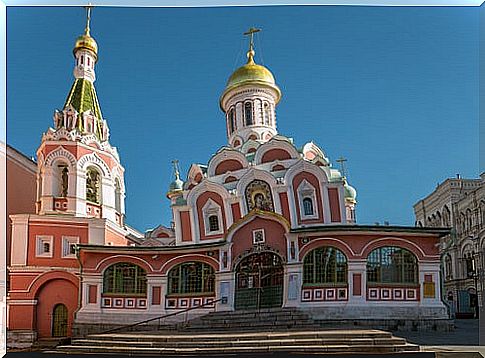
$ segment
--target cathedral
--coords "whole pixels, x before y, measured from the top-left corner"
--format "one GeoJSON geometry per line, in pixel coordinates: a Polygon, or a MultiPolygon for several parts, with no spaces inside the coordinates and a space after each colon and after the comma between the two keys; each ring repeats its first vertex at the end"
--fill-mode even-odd
{"type": "Polygon", "coordinates": [[[188,309],[193,317],[210,312],[289,307],[305,310],[317,319],[360,320],[402,320],[420,326],[448,318],[447,308],[442,301],[438,242],[449,230],[441,228],[359,225],[356,220],[356,192],[341,171],[334,169],[324,151],[311,141],[301,146],[277,131],[276,108],[283,95],[271,71],[256,62],[253,36],[257,29],[249,29],[249,47],[245,63],[230,75],[218,101],[226,124],[227,145],[217,150],[207,162],[191,164],[186,178],[181,178],[178,163],[174,160],[174,178],[166,193],[171,205],[172,227],[159,226],[142,234],[125,223],[125,171],[116,148],[111,145],[108,123],[103,117],[95,87],[98,44],[90,34],[89,11],[86,29],[74,44],[74,81],[62,109],[54,111],[53,124],[43,135],[37,154],[37,187],[35,213],[11,214],[12,226],[8,301],[8,335],[11,342],[28,345],[41,338],[66,337],[108,327],[118,327],[188,309]]]}

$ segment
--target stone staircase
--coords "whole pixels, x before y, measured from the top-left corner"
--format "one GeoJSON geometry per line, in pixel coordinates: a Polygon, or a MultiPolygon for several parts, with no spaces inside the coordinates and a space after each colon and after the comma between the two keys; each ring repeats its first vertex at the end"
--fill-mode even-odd
{"type": "Polygon", "coordinates": [[[419,346],[407,343],[405,339],[394,337],[389,332],[374,330],[330,330],[324,331],[253,332],[197,334],[190,333],[178,334],[137,332],[129,333],[94,334],[82,339],[73,339],[71,345],[57,346],[55,353],[80,354],[89,353],[143,355],[172,355],[227,354],[283,352],[290,353],[366,353],[370,354],[385,353],[419,352],[419,346]]]}
{"type": "Polygon", "coordinates": [[[233,332],[256,331],[274,331],[299,330],[319,330],[320,326],[311,319],[306,313],[294,308],[279,308],[275,309],[267,308],[258,310],[243,310],[223,312],[212,312],[206,315],[191,320],[184,324],[179,325],[179,329],[186,331],[208,332],[229,331],[233,332]]]}
{"type": "Polygon", "coordinates": [[[392,336],[390,332],[371,329],[323,329],[305,314],[296,309],[262,309],[254,311],[214,312],[189,321],[183,325],[171,330],[122,332],[88,335],[82,338],[73,338],[69,345],[58,345],[54,353],[83,354],[88,353],[138,355],[188,355],[253,354],[257,353],[274,354],[281,352],[298,354],[305,353],[332,354],[338,353],[381,354],[405,353],[418,356],[420,352],[419,346],[407,343],[405,339],[392,336]]]}

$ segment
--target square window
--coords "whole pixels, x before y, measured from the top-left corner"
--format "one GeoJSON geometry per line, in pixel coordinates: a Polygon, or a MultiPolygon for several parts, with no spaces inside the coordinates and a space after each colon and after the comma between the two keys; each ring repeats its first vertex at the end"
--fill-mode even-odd
{"type": "Polygon", "coordinates": [[[103,301],[103,306],[106,307],[110,307],[111,305],[111,298],[104,298],[103,301]]]}
{"type": "Polygon", "coordinates": [[[303,290],[303,295],[302,300],[307,301],[311,300],[311,296],[312,294],[311,290],[303,290]]]}
{"type": "Polygon", "coordinates": [[[53,241],[53,237],[51,236],[37,236],[36,239],[37,239],[37,243],[36,256],[41,257],[52,257],[53,247],[52,245],[53,241]]]}
{"type": "Polygon", "coordinates": [[[265,234],[264,229],[256,229],[258,230],[253,230],[253,244],[257,245],[265,242],[265,234]]]}
{"type": "Polygon", "coordinates": [[[115,307],[123,307],[123,299],[118,299],[118,298],[113,301],[115,301],[114,304],[115,307]]]}
{"type": "Polygon", "coordinates": [[[176,300],[174,299],[169,299],[167,302],[167,307],[173,308],[176,307],[176,300]]]}
{"type": "Polygon", "coordinates": [[[180,306],[183,307],[187,307],[188,305],[188,300],[186,299],[181,299],[180,302],[180,306]]]}
{"type": "Polygon", "coordinates": [[[63,236],[62,241],[62,257],[65,258],[75,258],[76,248],[76,246],[79,242],[79,237],[63,236]]]}
{"type": "Polygon", "coordinates": [[[193,299],[192,305],[195,306],[200,306],[201,304],[201,299],[199,298],[195,298],[197,299],[193,299]]]}
{"type": "Polygon", "coordinates": [[[145,308],[147,303],[146,299],[138,299],[138,307],[142,307],[145,308]]]}
{"type": "Polygon", "coordinates": [[[135,301],[134,299],[127,299],[126,302],[126,306],[129,307],[134,307],[135,301]]]}

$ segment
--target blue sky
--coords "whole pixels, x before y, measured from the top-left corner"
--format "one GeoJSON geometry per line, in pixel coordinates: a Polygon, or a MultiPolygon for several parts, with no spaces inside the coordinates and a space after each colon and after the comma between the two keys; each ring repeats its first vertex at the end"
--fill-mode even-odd
{"type": "MultiPolygon", "coordinates": [[[[172,178],[171,159],[179,159],[184,177],[191,163],[207,163],[211,155],[226,143],[224,116],[218,105],[219,97],[231,72],[244,63],[247,42],[242,33],[252,25],[264,29],[256,39],[256,60],[271,69],[284,95],[277,109],[278,132],[293,138],[298,147],[311,140],[320,145],[333,164],[340,155],[346,156],[349,181],[357,190],[357,221],[362,224],[387,221],[397,225],[414,225],[412,205],[433,190],[438,182],[459,173],[464,177],[478,177],[478,123],[479,7],[404,7],[269,6],[263,7],[178,8],[95,8],[92,17],[92,34],[100,46],[96,86],[104,117],[109,121],[112,144],[118,148],[125,169],[127,222],[142,231],[162,223],[169,224],[172,215],[165,194],[172,178]]],[[[7,15],[7,142],[29,156],[34,155],[42,134],[51,125],[53,109],[62,107],[73,80],[73,62],[72,49],[75,39],[84,30],[85,10],[77,7],[8,7],[7,15]]]]}

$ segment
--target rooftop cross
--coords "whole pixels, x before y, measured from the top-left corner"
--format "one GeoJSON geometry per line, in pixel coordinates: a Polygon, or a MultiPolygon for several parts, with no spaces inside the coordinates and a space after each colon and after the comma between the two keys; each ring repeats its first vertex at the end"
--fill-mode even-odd
{"type": "Polygon", "coordinates": [[[86,35],[90,35],[90,24],[91,14],[91,10],[93,7],[91,3],[89,2],[87,6],[85,6],[86,10],[86,16],[87,16],[85,32],[86,35]]]}
{"type": "Polygon", "coordinates": [[[345,169],[345,165],[343,164],[348,160],[346,159],[345,158],[341,156],[340,158],[336,160],[340,165],[343,178],[344,177],[346,177],[345,169]]]}
{"type": "Polygon", "coordinates": [[[253,58],[255,53],[253,47],[254,49],[254,34],[261,31],[261,29],[259,29],[251,27],[248,31],[243,34],[245,35],[249,35],[250,37],[250,39],[249,50],[247,54],[248,58],[248,63],[253,62],[253,58]]]}
{"type": "Polygon", "coordinates": [[[178,162],[180,161],[176,160],[172,160],[172,162],[174,169],[174,174],[177,180],[178,178],[179,180],[179,173],[178,162]]]}

